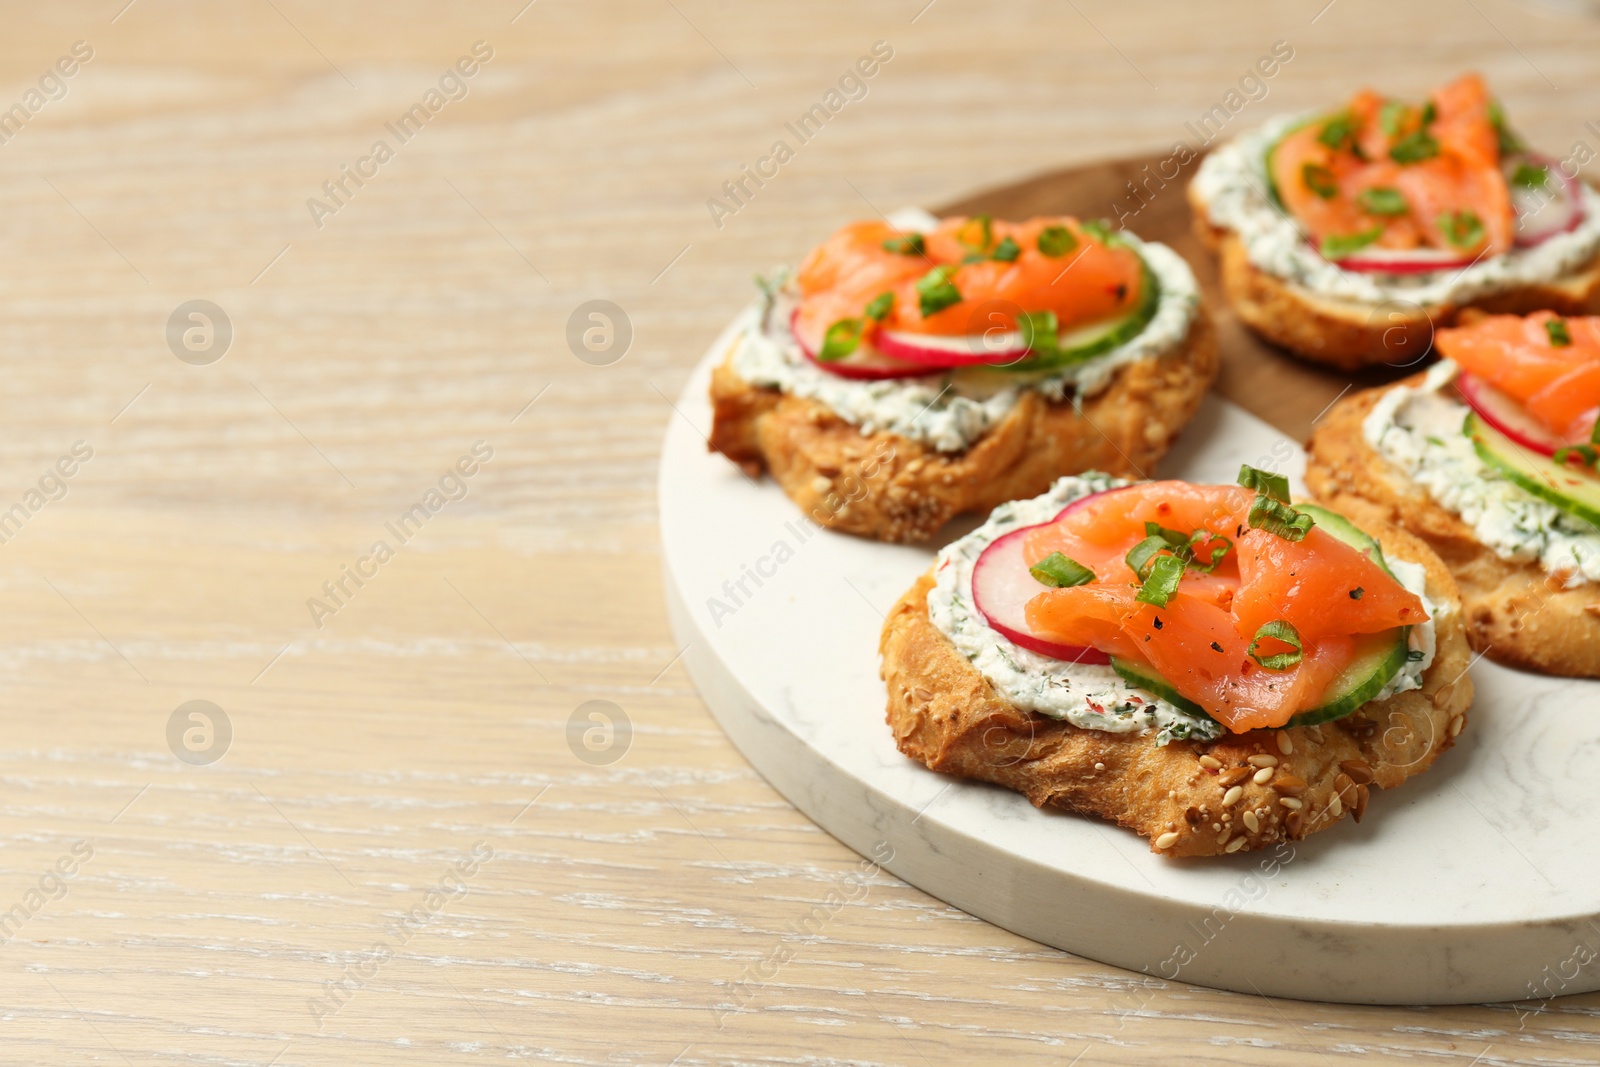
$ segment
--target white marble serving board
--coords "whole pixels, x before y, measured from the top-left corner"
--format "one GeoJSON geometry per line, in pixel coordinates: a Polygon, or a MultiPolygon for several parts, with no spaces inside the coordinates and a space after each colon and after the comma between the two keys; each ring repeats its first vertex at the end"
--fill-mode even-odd
{"type": "MultiPolygon", "coordinates": [[[[1393,792],[1375,790],[1366,817],[1274,850],[1202,860],[1177,860],[1151,854],[1143,838],[1098,820],[1038,810],[1009,790],[935,774],[897,752],[885,721],[877,648],[883,614],[930,563],[938,546],[889,546],[812,527],[770,479],[751,480],[706,447],[708,375],[725,334],[689,380],[666,438],[659,480],[664,579],[672,624],[699,691],[733,742],[774,787],[839,840],[909,882],[981,918],[1046,944],[1160,978],[1303,999],[1379,1003],[1440,1003],[1517,1000],[1600,989],[1600,964],[1576,966],[1600,953],[1600,868],[1593,811],[1600,784],[1600,682],[1545,679],[1480,661],[1470,669],[1478,695],[1460,742],[1428,772],[1393,792]]],[[[1288,456],[1278,467],[1296,477],[1304,461],[1297,444],[1240,409],[1213,396],[1157,473],[1199,481],[1232,482],[1241,463],[1288,456]]]]}

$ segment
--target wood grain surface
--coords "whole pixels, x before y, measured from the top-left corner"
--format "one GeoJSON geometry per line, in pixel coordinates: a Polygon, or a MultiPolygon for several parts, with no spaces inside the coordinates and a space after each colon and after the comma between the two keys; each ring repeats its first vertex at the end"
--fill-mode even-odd
{"type": "MultiPolygon", "coordinates": [[[[749,297],[751,273],[794,258],[842,220],[913,203],[941,204],[1063,167],[1169,151],[1281,39],[1295,54],[1228,118],[1230,128],[1341,97],[1363,79],[1413,93],[1470,65],[1486,72],[1536,143],[1600,147],[1595,20],[1507,0],[1075,3],[484,0],[480,3],[101,0],[14,6],[0,35],[0,339],[8,378],[0,396],[0,694],[7,720],[0,748],[0,1063],[151,1065],[559,1062],[573,1064],[1591,1063],[1600,1058],[1600,996],[1417,1011],[1274,1001],[1152,980],[1046,949],[964,915],[862,862],[794,811],[731,748],[694,694],[663,619],[654,519],[655,455],[677,391],[710,338],[749,297]],[[183,315],[169,345],[168,318],[190,300],[212,301],[232,328],[227,351],[183,315]],[[722,190],[745,166],[771,174],[733,202],[722,190]],[[577,310],[589,300],[614,301],[613,336],[577,310]],[[788,128],[820,103],[829,119],[802,143],[788,128]],[[852,73],[880,40],[893,54],[867,78],[852,73]]],[[[1224,388],[1288,428],[1308,422],[1319,402],[1282,363],[1234,359],[1224,388]]],[[[1063,194],[1049,181],[1010,193],[1009,205],[1063,194]]],[[[1146,211],[1182,221],[1175,187],[1146,211]]]]}

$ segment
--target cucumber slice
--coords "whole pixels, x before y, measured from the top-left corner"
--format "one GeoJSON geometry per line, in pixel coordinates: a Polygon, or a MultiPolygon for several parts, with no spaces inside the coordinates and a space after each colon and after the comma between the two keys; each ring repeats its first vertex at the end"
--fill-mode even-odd
{"type": "MultiPolygon", "coordinates": [[[[1323,723],[1349,715],[1370,701],[1399,673],[1409,657],[1409,626],[1359,637],[1356,654],[1346,668],[1328,687],[1325,701],[1317,707],[1296,713],[1283,728],[1323,723]]],[[[1318,527],[1366,555],[1392,576],[1378,543],[1343,516],[1316,505],[1295,504],[1296,509],[1312,515],[1318,527]]],[[[1125,680],[1188,713],[1208,717],[1198,705],[1182,696],[1163,678],[1147,666],[1112,656],[1112,668],[1125,680]]]]}
{"type": "Polygon", "coordinates": [[[1276,151],[1283,141],[1293,134],[1312,124],[1326,121],[1328,116],[1323,115],[1296,124],[1285,130],[1273,144],[1268,147],[1263,156],[1263,168],[1267,194],[1272,203],[1280,209],[1285,209],[1274,173],[1273,160],[1276,151]]]}
{"type": "Polygon", "coordinates": [[[1056,350],[1048,354],[1021,360],[1002,369],[1013,372],[1049,370],[1078,363],[1113,350],[1133,339],[1145,330],[1155,315],[1160,303],[1160,284],[1155,274],[1141,256],[1142,276],[1142,296],[1139,306],[1123,317],[1062,332],[1059,336],[1056,350]]]}
{"type": "Polygon", "coordinates": [[[1462,430],[1472,441],[1477,455],[1492,470],[1539,499],[1549,502],[1568,514],[1592,524],[1600,525],[1600,479],[1581,469],[1564,464],[1558,465],[1549,457],[1538,454],[1518,445],[1472,412],[1467,415],[1462,430]]]}

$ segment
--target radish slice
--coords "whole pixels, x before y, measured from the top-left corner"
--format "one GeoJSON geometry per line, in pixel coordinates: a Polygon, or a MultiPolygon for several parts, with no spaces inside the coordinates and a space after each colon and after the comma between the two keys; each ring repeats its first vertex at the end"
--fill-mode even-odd
{"type": "Polygon", "coordinates": [[[1093,648],[1053,642],[1034,635],[1027,626],[1025,610],[1027,602],[1047,588],[1031,575],[1024,553],[1024,539],[1035,527],[1024,527],[998,538],[985,549],[974,566],[972,585],[974,604],[993,628],[1019,646],[1052,658],[1089,664],[1110,664],[1109,656],[1093,648]]]}
{"type": "Polygon", "coordinates": [[[925,375],[931,372],[931,367],[888,358],[864,343],[845,360],[825,362],[818,359],[815,351],[802,335],[797,325],[799,312],[797,308],[790,319],[791,333],[805,358],[816,367],[842,378],[861,380],[882,380],[925,375]]]}
{"type": "Polygon", "coordinates": [[[1527,153],[1508,157],[1503,164],[1517,216],[1517,230],[1516,245],[1523,248],[1535,246],[1558,234],[1568,232],[1580,225],[1585,215],[1577,179],[1568,176],[1558,161],[1538,154],[1527,153]],[[1512,180],[1518,167],[1524,164],[1544,167],[1548,176],[1547,185],[1541,189],[1532,189],[1518,185],[1512,180]]]}
{"type": "Polygon", "coordinates": [[[973,365],[1010,364],[1022,359],[1031,350],[1024,344],[1020,331],[989,332],[973,335],[926,335],[880,329],[874,338],[874,346],[886,356],[939,368],[973,365]]]}
{"type": "Polygon", "coordinates": [[[1471,265],[1475,260],[1446,250],[1426,248],[1406,249],[1371,248],[1332,262],[1342,269],[1358,272],[1380,272],[1398,274],[1411,274],[1461,268],[1471,265]]]}
{"type": "Polygon", "coordinates": [[[1463,371],[1455,380],[1457,390],[1470,407],[1490,426],[1523,447],[1547,456],[1553,456],[1554,452],[1565,444],[1529,414],[1511,397],[1480,379],[1463,371]]]}

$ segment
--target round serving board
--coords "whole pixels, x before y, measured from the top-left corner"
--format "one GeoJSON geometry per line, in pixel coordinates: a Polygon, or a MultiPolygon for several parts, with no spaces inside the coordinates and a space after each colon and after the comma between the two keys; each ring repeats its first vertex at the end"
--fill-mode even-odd
{"type": "MultiPolygon", "coordinates": [[[[876,647],[885,611],[932,562],[938,547],[888,545],[820,530],[768,479],[752,480],[706,447],[708,374],[730,340],[724,333],[690,378],[665,441],[659,481],[664,581],[670,616],[690,674],[726,733],[770,783],[825,830],[906,881],[972,914],[1037,941],[1151,976],[1276,996],[1365,1003],[1441,1003],[1519,1000],[1600,989],[1600,967],[1577,965],[1600,956],[1600,873],[1591,814],[1600,773],[1600,683],[1540,678],[1479,661],[1471,669],[1478,697],[1459,743],[1430,770],[1394,792],[1375,791],[1365,818],[1274,849],[1198,861],[1152,855],[1145,840],[1106,822],[1037,809],[1009,790],[936,774],[898,753],[886,723],[876,647]]],[[[1224,398],[1210,397],[1156,476],[1231,483],[1240,465],[1290,455],[1283,467],[1296,476],[1303,458],[1295,442],[1326,399],[1307,405],[1304,393],[1331,398],[1342,387],[1245,341],[1222,313],[1223,340],[1237,384],[1241,349],[1267,361],[1250,407],[1284,412],[1292,437],[1224,398]]],[[[1090,208],[1009,193],[981,202],[999,215],[1090,208]]],[[[1207,283],[1210,266],[1175,239],[1207,283]]],[[[976,525],[976,520],[946,530],[947,541],[976,525]]]]}

